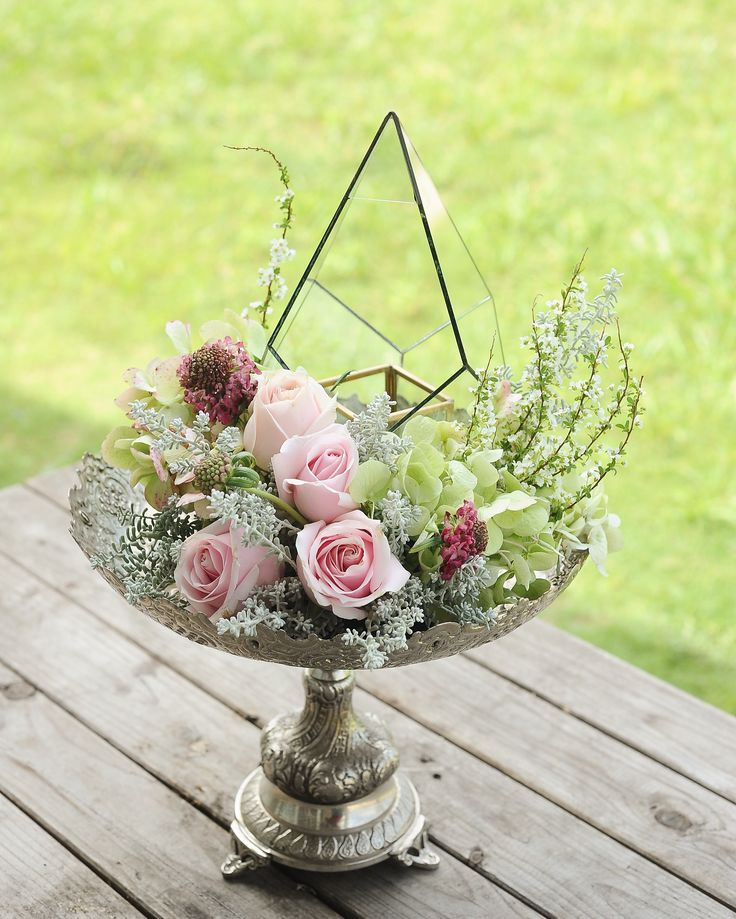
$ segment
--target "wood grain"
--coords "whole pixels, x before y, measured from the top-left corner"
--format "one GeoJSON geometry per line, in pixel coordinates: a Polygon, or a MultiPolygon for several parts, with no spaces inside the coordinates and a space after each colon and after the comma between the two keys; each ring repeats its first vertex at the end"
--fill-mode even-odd
{"type": "MultiPolygon", "coordinates": [[[[733,717],[591,645],[538,619],[495,643],[470,651],[467,655],[497,673],[517,683],[691,779],[736,802],[736,731],[733,717]]],[[[74,467],[67,467],[34,478],[28,483],[32,489],[65,510],[68,492],[77,479],[74,467]]]]}
{"type": "Polygon", "coordinates": [[[736,803],[736,723],[731,715],[719,710],[599,649],[542,621],[534,621],[498,642],[468,652],[467,656],[500,675],[512,680],[587,722],[736,803]]]}
{"type": "MultiPolygon", "coordinates": [[[[260,730],[236,713],[95,620],[92,616],[29,580],[24,591],[23,573],[2,557],[0,561],[0,577],[16,584],[0,603],[0,612],[4,618],[9,610],[21,608],[25,611],[16,631],[4,640],[0,635],[0,656],[35,686],[84,723],[225,826],[230,823],[234,793],[245,775],[259,760],[260,730]],[[30,637],[43,631],[46,641],[34,647],[30,637]]],[[[355,915],[369,915],[376,883],[381,886],[380,899],[394,916],[417,919],[431,902],[444,904],[442,915],[452,915],[453,902],[457,904],[458,916],[482,916],[489,903],[499,915],[530,916],[531,911],[475,871],[448,855],[438,873],[403,872],[403,883],[397,883],[397,872],[391,865],[352,875],[349,884],[334,883],[323,875],[310,876],[309,885],[355,915]],[[385,870],[386,884],[380,880],[385,870]]]]}
{"type": "Polygon", "coordinates": [[[0,665],[0,726],[0,792],[22,805],[24,810],[105,878],[114,878],[116,886],[143,911],[169,919],[188,917],[240,917],[244,914],[268,917],[282,916],[284,910],[303,919],[327,919],[335,915],[333,911],[283,877],[268,869],[247,885],[225,884],[219,875],[219,864],[228,844],[227,833],[205,816],[44,696],[8,668],[0,665]]]}
{"type": "MultiPolygon", "coordinates": [[[[730,880],[736,852],[736,810],[734,806],[634,750],[468,660],[457,658],[428,664],[360,677],[375,695],[532,788],[593,825],[714,895],[736,903],[736,893],[730,880]],[[492,734],[479,732],[478,725],[493,723],[492,734]]],[[[158,628],[136,615],[99,580],[90,575],[86,561],[73,544],[47,537],[65,522],[64,514],[40,498],[26,495],[21,488],[5,505],[14,507],[19,500],[33,506],[33,514],[15,513],[14,541],[4,549],[36,560],[32,564],[48,578],[63,577],[62,590],[189,676],[197,673],[190,665],[189,643],[158,628]]],[[[274,714],[283,708],[283,700],[271,695],[274,714]]],[[[225,655],[218,655],[218,671],[230,662],[225,655]]],[[[253,696],[260,706],[263,692],[253,696]]],[[[197,650],[210,657],[216,652],[197,650]]],[[[209,682],[200,683],[213,692],[209,682]]]]}
{"type": "MultiPolygon", "coordinates": [[[[0,575],[11,591],[0,599],[3,619],[14,609],[23,609],[13,637],[0,639],[0,654],[27,678],[59,701],[86,724],[224,822],[229,817],[231,793],[245,773],[257,760],[257,729],[166,666],[6,560],[0,564],[0,575]],[[30,636],[41,634],[47,639],[32,646],[30,636]]],[[[635,907],[637,916],[656,915],[663,904],[671,916],[709,916],[725,914],[718,904],[512,780],[362,692],[358,704],[384,716],[400,741],[404,764],[423,794],[441,844],[475,865],[478,871],[515,891],[544,910],[563,916],[600,916],[622,914],[635,907]]],[[[178,659],[185,673],[191,669],[217,695],[236,704],[244,703],[252,718],[260,721],[298,701],[300,673],[232,658],[183,642],[131,611],[129,616],[179,648],[178,659]]],[[[441,903],[462,902],[464,915],[473,915],[472,907],[492,903],[498,892],[468,869],[428,875],[409,874],[397,884],[392,873],[381,884],[381,902],[397,896],[396,915],[422,915],[427,901],[441,903]],[[407,904],[417,904],[417,913],[406,912],[407,904]],[[436,877],[439,889],[430,897],[436,877]]],[[[323,895],[335,897],[340,884],[354,899],[334,901],[358,909],[363,896],[373,898],[369,872],[359,872],[347,881],[331,879],[310,881],[323,895]]],[[[522,909],[501,897],[492,915],[522,909]]]]}
{"type": "Polygon", "coordinates": [[[464,657],[423,664],[421,672],[415,667],[399,668],[379,676],[367,675],[361,680],[376,696],[563,807],[570,812],[703,889],[736,906],[733,866],[736,862],[736,805],[691,781],[464,657]]]}
{"type": "Polygon", "coordinates": [[[23,812],[5,797],[0,796],[0,919],[38,919],[43,916],[58,919],[138,919],[143,915],[23,812]]]}

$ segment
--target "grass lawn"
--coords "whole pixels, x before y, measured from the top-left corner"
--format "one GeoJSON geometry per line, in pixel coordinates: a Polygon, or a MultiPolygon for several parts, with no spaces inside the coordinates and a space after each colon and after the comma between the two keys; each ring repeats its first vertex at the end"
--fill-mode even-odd
{"type": "Polygon", "coordinates": [[[637,343],[637,366],[647,377],[648,415],[631,451],[629,468],[608,484],[628,540],[626,552],[612,558],[607,580],[587,569],[547,618],[723,708],[736,712],[736,616],[733,597],[736,548],[736,318],[736,211],[734,207],[736,22],[730,2],[530,2],[301,2],[164,1],[120,4],[0,0],[0,157],[4,180],[0,185],[0,486],[72,461],[85,449],[94,449],[118,416],[113,405],[122,370],[166,351],[163,323],[175,316],[198,323],[256,298],[255,272],[265,260],[278,187],[267,161],[226,150],[224,144],[268,144],[289,164],[296,196],[294,284],[373,132],[388,108],[397,109],[495,294],[502,328],[521,329],[535,296],[552,297],[585,247],[590,281],[614,266],[626,275],[621,310],[626,338],[637,343]]]}

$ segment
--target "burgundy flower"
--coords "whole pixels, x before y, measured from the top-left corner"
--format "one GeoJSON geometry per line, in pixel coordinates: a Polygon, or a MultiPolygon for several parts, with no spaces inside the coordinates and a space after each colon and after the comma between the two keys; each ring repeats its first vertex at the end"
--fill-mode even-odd
{"type": "Polygon", "coordinates": [[[486,525],[478,518],[476,508],[471,501],[466,500],[454,515],[445,512],[444,525],[440,535],[442,544],[440,552],[442,563],[440,569],[440,575],[443,580],[449,581],[460,567],[471,558],[481,554],[487,545],[488,533],[486,525]]]}
{"type": "Polygon", "coordinates": [[[184,399],[196,409],[208,413],[212,421],[228,425],[232,424],[251,403],[257,388],[256,376],[261,372],[248,354],[242,342],[233,342],[228,336],[220,340],[204,345],[192,353],[182,358],[177,371],[177,375],[185,391],[184,399]]]}

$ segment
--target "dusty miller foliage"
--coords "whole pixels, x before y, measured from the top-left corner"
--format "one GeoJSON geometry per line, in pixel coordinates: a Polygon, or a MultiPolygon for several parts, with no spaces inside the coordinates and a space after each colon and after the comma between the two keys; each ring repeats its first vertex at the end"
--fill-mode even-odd
{"type": "Polygon", "coordinates": [[[199,528],[195,516],[176,506],[176,499],[172,498],[167,506],[159,513],[139,512],[131,506],[129,521],[125,531],[109,552],[95,556],[92,560],[92,566],[106,568],[119,576],[124,586],[126,599],[133,604],[144,597],[177,599],[172,593],[175,571],[183,542],[199,528]]]}
{"type": "Polygon", "coordinates": [[[384,463],[394,470],[399,456],[406,448],[408,442],[396,434],[388,430],[392,403],[387,393],[383,392],[375,396],[364,410],[346,424],[347,431],[356,443],[360,461],[374,459],[384,463]]]}
{"type": "MultiPolygon", "coordinates": [[[[609,538],[599,521],[607,516],[600,481],[624,463],[628,441],[641,416],[642,385],[631,369],[632,346],[620,339],[615,310],[622,277],[613,270],[603,277],[602,291],[591,297],[577,265],[570,282],[555,299],[534,311],[531,334],[521,341],[530,358],[517,378],[508,366],[493,366],[493,353],[479,375],[466,425],[457,424],[460,460],[482,451],[496,451],[500,492],[518,490],[541,499],[549,509],[549,525],[527,541],[532,551],[554,556],[554,533],[564,546],[588,549],[597,565],[605,558],[609,538]],[[596,539],[601,545],[601,559],[595,561],[596,539]]],[[[210,513],[242,530],[243,544],[264,546],[288,567],[289,576],[256,590],[237,608],[216,623],[220,635],[255,637],[258,627],[283,631],[292,638],[341,638],[345,645],[358,649],[364,668],[382,667],[393,653],[405,649],[413,632],[446,620],[491,627],[505,598],[510,575],[522,577],[503,553],[525,549],[506,538],[493,563],[482,556],[471,557],[446,581],[438,569],[427,568],[421,578],[413,575],[399,592],[385,594],[364,608],[367,618],[351,625],[311,602],[294,572],[294,538],[298,528],[280,517],[274,505],[260,495],[243,490],[212,491],[210,513]]],[[[129,601],[164,596],[186,605],[171,589],[182,542],[203,524],[172,501],[160,514],[131,514],[128,528],[113,551],[94,561],[120,574],[129,601]]],[[[388,430],[392,403],[387,393],[380,393],[346,427],[357,446],[360,461],[375,460],[389,468],[393,487],[365,505],[367,512],[380,521],[393,555],[405,560],[422,513],[395,485],[401,476],[400,457],[415,447],[410,440],[388,430]]],[[[154,434],[153,450],[179,454],[169,467],[173,473],[185,473],[213,448],[230,455],[241,445],[237,428],[225,428],[211,444],[209,416],[200,412],[189,427],[135,401],[129,411],[134,423],[154,434]]],[[[261,483],[261,492],[277,493],[272,472],[261,483]]],[[[544,590],[544,578],[522,585],[527,591],[544,590]]]]}
{"type": "Polygon", "coordinates": [[[368,615],[361,628],[346,629],[341,638],[346,645],[359,648],[362,652],[362,661],[366,669],[376,669],[382,667],[391,653],[407,648],[407,641],[417,625],[424,622],[425,603],[429,599],[426,587],[419,578],[411,577],[399,592],[386,594],[372,603],[367,608],[368,615]]]}
{"type": "Polygon", "coordinates": [[[489,572],[482,557],[475,557],[466,562],[455,574],[450,581],[443,581],[437,572],[430,575],[430,588],[431,602],[462,624],[483,625],[489,626],[495,622],[497,611],[492,604],[487,607],[479,606],[479,599],[494,583],[493,577],[489,572]]]}
{"type": "Polygon", "coordinates": [[[321,638],[331,638],[337,630],[333,617],[326,611],[313,606],[308,608],[300,581],[295,577],[286,577],[272,584],[257,588],[246,598],[241,609],[231,616],[218,620],[217,627],[219,635],[229,634],[238,639],[241,635],[253,638],[256,634],[257,626],[261,624],[270,629],[285,631],[292,638],[304,638],[313,634],[321,638]]]}
{"type": "Polygon", "coordinates": [[[147,431],[156,438],[151,445],[152,450],[161,454],[171,450],[185,451],[181,457],[168,463],[169,471],[174,474],[186,473],[193,469],[215,448],[225,455],[230,455],[237,451],[241,442],[241,435],[238,427],[226,427],[218,435],[213,445],[210,441],[211,422],[208,413],[202,411],[198,412],[191,425],[187,426],[181,418],[170,420],[159,410],[148,407],[144,401],[137,400],[130,403],[129,416],[136,426],[147,431]]]}
{"type": "Polygon", "coordinates": [[[416,521],[418,512],[408,499],[398,491],[390,490],[384,499],[378,502],[375,509],[377,516],[381,519],[392,553],[398,557],[402,556],[410,539],[409,530],[416,521]]]}
{"type": "Polygon", "coordinates": [[[225,520],[242,529],[242,540],[245,545],[260,545],[268,548],[283,561],[293,567],[293,561],[291,551],[282,538],[284,534],[294,530],[293,525],[277,515],[275,507],[271,503],[257,495],[242,490],[226,492],[215,490],[210,497],[210,509],[214,516],[225,520]]]}

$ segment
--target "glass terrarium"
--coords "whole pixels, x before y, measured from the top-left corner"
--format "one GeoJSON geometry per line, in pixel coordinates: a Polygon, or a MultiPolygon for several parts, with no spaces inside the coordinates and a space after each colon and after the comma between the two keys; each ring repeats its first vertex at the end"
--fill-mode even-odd
{"type": "Polygon", "coordinates": [[[329,388],[335,387],[342,416],[349,417],[378,393],[386,391],[395,403],[391,421],[396,428],[417,412],[443,417],[466,406],[474,377],[487,362],[491,346],[494,350],[494,363],[502,363],[503,351],[492,294],[395,113],[389,113],[381,124],[271,336],[267,352],[270,365],[294,369],[302,365],[329,388]]]}

